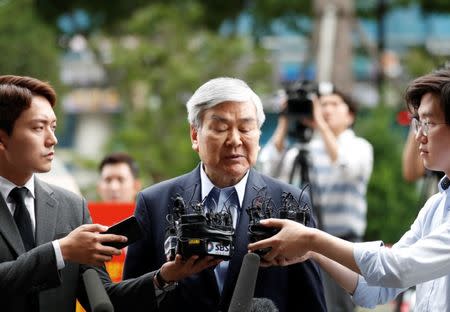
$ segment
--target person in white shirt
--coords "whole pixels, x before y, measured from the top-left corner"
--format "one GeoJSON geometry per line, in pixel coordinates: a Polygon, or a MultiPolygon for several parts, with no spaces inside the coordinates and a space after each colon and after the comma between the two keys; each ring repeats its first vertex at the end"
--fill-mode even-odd
{"type": "MultiPolygon", "coordinates": [[[[259,159],[262,172],[297,186],[310,184],[314,207],[318,215],[319,227],[328,233],[343,239],[354,242],[362,241],[367,224],[366,217],[367,211],[366,190],[372,172],[373,162],[373,149],[371,144],[363,138],[356,135],[352,128],[355,121],[358,107],[352,98],[333,87],[330,92],[320,93],[320,98],[312,100],[313,113],[310,119],[305,117],[283,112],[279,115],[277,127],[272,137],[262,150],[259,159]],[[294,121],[299,125],[304,125],[303,131],[297,131],[293,137],[295,143],[286,147],[288,128],[292,127],[294,121]],[[305,132],[314,129],[314,134],[310,142],[303,139],[305,132]],[[307,159],[299,159],[303,154],[307,159]]],[[[325,296],[329,312],[348,312],[354,310],[354,305],[344,289],[340,287],[324,272],[324,283],[325,296]]]]}
{"type": "Polygon", "coordinates": [[[313,257],[348,291],[353,294],[353,299],[358,305],[370,307],[387,302],[407,288],[416,285],[416,302],[415,311],[450,311],[450,224],[449,219],[450,203],[449,199],[450,149],[450,68],[445,67],[414,80],[407,88],[405,97],[408,107],[414,116],[413,122],[419,151],[425,167],[430,170],[442,171],[446,174],[439,182],[439,192],[429,198],[411,227],[392,248],[388,248],[380,241],[361,243],[351,243],[315,229],[309,229],[290,221],[270,219],[263,223],[268,226],[282,228],[278,234],[268,239],[249,245],[249,250],[272,247],[271,251],[265,256],[266,265],[287,265],[313,257]]]}

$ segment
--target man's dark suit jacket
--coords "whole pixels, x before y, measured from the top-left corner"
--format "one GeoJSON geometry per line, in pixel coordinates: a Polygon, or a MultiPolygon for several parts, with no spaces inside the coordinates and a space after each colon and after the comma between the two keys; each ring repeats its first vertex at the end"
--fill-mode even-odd
{"type": "MultiPolygon", "coordinates": [[[[229,270],[224,285],[222,297],[219,293],[213,268],[207,269],[200,273],[182,280],[176,289],[168,293],[161,304],[160,311],[227,311],[244,256],[247,252],[248,240],[247,228],[249,220],[245,209],[250,206],[252,200],[260,189],[265,188],[274,201],[276,207],[280,207],[282,191],[290,192],[298,199],[300,195],[300,189],[261,174],[251,168],[249,175],[242,207],[238,224],[236,228],[235,252],[229,264],[229,270]]],[[[149,187],[138,194],[137,204],[135,214],[145,232],[144,239],[129,246],[124,271],[124,278],[136,277],[159,268],[165,261],[164,247],[165,231],[167,225],[166,216],[172,208],[172,200],[178,194],[182,196],[187,204],[191,199],[201,201],[200,165],[195,170],[182,176],[149,187]]],[[[313,262],[307,261],[303,263],[285,267],[260,268],[258,275],[255,292],[255,297],[264,297],[273,300],[280,312],[297,311],[326,311],[320,275],[318,268],[313,262]]]]}
{"type": "MultiPolygon", "coordinates": [[[[87,310],[89,310],[81,274],[87,269],[93,267],[71,263],[66,263],[66,267],[59,271],[57,269],[55,253],[51,241],[63,237],[79,226],[85,223],[91,223],[91,219],[84,200],[80,197],[68,191],[45,183],[35,178],[36,247],[28,252],[25,251],[18,229],[4,199],[0,196],[0,310],[6,312],[28,312],[32,311],[49,312],[62,312],[75,311],[77,297],[87,310]]],[[[112,283],[104,268],[96,268],[115,307],[115,311],[150,311],[155,309],[156,304],[152,279],[153,273],[133,280],[116,284],[112,283]]]]}

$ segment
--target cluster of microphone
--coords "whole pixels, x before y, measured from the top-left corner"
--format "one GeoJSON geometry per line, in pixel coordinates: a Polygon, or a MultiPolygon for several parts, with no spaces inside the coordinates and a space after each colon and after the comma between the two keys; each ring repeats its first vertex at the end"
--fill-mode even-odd
{"type": "Polygon", "coordinates": [[[166,256],[168,260],[173,260],[176,254],[179,254],[186,259],[194,255],[205,256],[207,255],[227,260],[231,259],[234,252],[234,232],[232,214],[226,200],[223,206],[213,210],[206,207],[205,200],[201,202],[191,201],[187,204],[180,195],[176,195],[173,199],[173,205],[172,212],[167,215],[166,218],[169,224],[166,230],[166,238],[164,246],[166,256]]]}
{"type": "MultiPolygon", "coordinates": [[[[277,210],[271,197],[267,195],[266,189],[264,188],[259,190],[256,197],[252,201],[251,206],[246,209],[249,219],[248,233],[250,242],[254,242],[268,238],[278,233],[279,229],[265,227],[260,224],[260,220],[271,218],[289,219],[305,225],[309,224],[311,216],[311,209],[309,206],[307,201],[301,200],[304,193],[302,189],[302,191],[299,199],[296,199],[290,192],[283,192],[281,196],[281,205],[277,210]]],[[[258,254],[262,256],[268,252],[270,248],[259,250],[254,251],[258,254]]]]}

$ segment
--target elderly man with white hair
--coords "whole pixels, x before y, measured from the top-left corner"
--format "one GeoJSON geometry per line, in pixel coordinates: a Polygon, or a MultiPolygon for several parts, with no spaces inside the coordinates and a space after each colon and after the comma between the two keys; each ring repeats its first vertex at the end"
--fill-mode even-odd
{"type": "MultiPolygon", "coordinates": [[[[193,171],[170,180],[148,187],[138,194],[135,215],[144,229],[144,239],[130,246],[125,265],[124,278],[136,277],[160,267],[166,260],[164,245],[167,215],[173,213],[173,198],[178,195],[182,196],[185,202],[205,202],[211,192],[230,192],[229,198],[234,196],[235,203],[230,210],[234,232],[234,253],[229,261],[223,261],[214,268],[209,268],[180,281],[174,289],[167,293],[159,305],[160,311],[227,311],[241,266],[244,255],[247,254],[249,217],[246,210],[261,190],[271,197],[276,208],[281,206],[282,193],[291,193],[296,199],[300,198],[301,190],[297,188],[261,174],[253,169],[259,150],[260,129],[265,119],[261,100],[243,80],[233,78],[221,77],[211,80],[200,86],[187,103],[188,119],[190,126],[190,136],[193,150],[199,154],[200,163],[193,171]]],[[[318,269],[313,262],[307,261],[300,264],[285,268],[278,267],[259,269],[254,296],[272,300],[280,312],[295,311],[326,311],[321,280],[318,269]]],[[[161,281],[169,285],[171,281],[161,281]]],[[[312,220],[309,226],[315,226],[312,220]]]]}

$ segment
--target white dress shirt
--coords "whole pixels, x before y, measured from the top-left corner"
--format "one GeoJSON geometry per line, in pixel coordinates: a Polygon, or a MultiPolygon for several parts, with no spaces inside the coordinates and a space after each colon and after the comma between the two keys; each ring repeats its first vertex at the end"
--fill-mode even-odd
{"type": "MultiPolygon", "coordinates": [[[[201,167],[200,173],[201,183],[201,192],[202,192],[201,196],[202,200],[204,200],[215,185],[212,183],[206,174],[203,168],[203,162],[200,167],[201,167]]],[[[242,206],[245,193],[245,190],[248,178],[249,170],[244,176],[234,187],[238,196],[239,204],[241,208],[242,206]]],[[[236,227],[236,224],[234,224],[234,227],[236,227]]]]}
{"type": "Polygon", "coordinates": [[[450,312],[450,198],[450,188],[443,189],[439,182],[439,192],[431,197],[424,205],[411,227],[392,248],[385,248],[381,242],[356,243],[354,250],[354,257],[363,277],[360,276],[353,298],[356,304],[371,308],[378,304],[386,303],[406,288],[416,285],[416,296],[415,311],[444,312],[450,312]]]}

